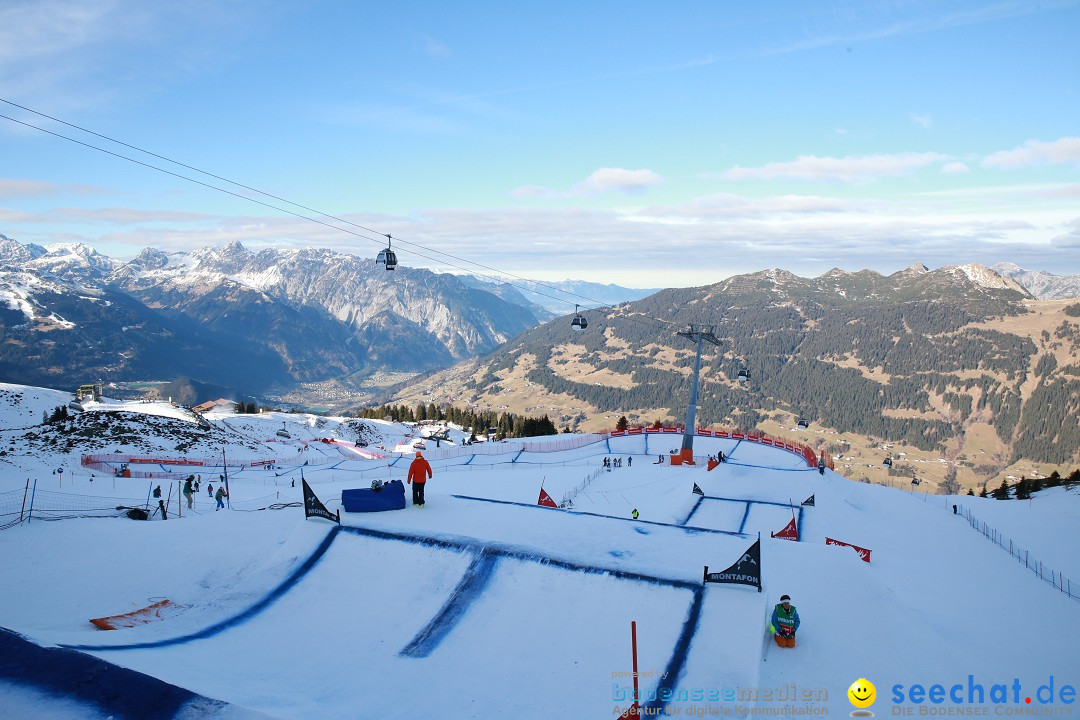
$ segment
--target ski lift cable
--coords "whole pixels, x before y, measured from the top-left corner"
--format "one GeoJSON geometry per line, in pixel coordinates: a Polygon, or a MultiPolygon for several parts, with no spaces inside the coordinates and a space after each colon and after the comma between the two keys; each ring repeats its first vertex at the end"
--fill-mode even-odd
{"type": "MultiPolygon", "coordinates": [[[[190,165],[63,120],[1,97],[1,102],[91,135],[253,192],[379,236],[374,238],[268,203],[126,156],[2,114],[0,117],[25,126],[143,166],[248,201],[381,244],[387,234],[345,219],[190,165]]],[[[500,282],[505,282],[500,276],[511,277],[534,286],[544,287],[564,295],[586,300],[596,305],[596,309],[613,309],[613,307],[590,297],[527,278],[406,240],[396,238],[400,244],[430,252],[497,273],[499,276],[480,276],[500,282]]],[[[571,303],[563,297],[553,296],[530,287],[522,288],[512,283],[506,283],[513,287],[561,302],[571,303]]],[[[430,256],[414,252],[417,256],[467,272],[476,272],[430,256]]],[[[670,326],[676,324],[659,318],[649,318],[670,326]]]]}
{"type": "MultiPolygon", "coordinates": [[[[71,142],[159,172],[269,208],[322,226],[381,244],[385,241],[385,235],[378,238],[372,238],[359,232],[338,226],[320,219],[244,195],[240,193],[157,166],[68,136],[0,113],[0,118],[40,131],[71,142]]],[[[413,255],[475,274],[479,277],[500,282],[506,282],[500,278],[473,271],[420,252],[411,251],[413,255]]],[[[567,302],[562,298],[532,289],[520,287],[511,283],[506,283],[516,288],[525,290],[560,302],[567,302]]],[[[565,292],[553,287],[557,292],[565,292]]],[[[334,218],[330,214],[324,216],[334,218]]]]}

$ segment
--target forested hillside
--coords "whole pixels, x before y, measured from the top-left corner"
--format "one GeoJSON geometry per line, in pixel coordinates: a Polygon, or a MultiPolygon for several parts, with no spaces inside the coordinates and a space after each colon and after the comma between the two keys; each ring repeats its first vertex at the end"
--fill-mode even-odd
{"type": "Polygon", "coordinates": [[[613,427],[612,416],[627,414],[633,423],[684,418],[695,347],[675,332],[690,324],[712,327],[722,346],[704,346],[698,421],[749,429],[773,421],[793,426],[796,416],[835,431],[863,436],[871,443],[898,443],[938,456],[980,455],[968,464],[1001,468],[1022,458],[1044,463],[1065,463],[1077,459],[1080,429],[1075,419],[1080,410],[1080,325],[1067,302],[1035,302],[1024,290],[977,266],[928,271],[920,265],[890,276],[835,271],[810,280],[777,270],[739,276],[702,288],[665,290],[637,302],[590,314],[588,330],[573,334],[565,318],[530,330],[480,361],[434,377],[424,386],[429,398],[550,414],[562,427],[613,427]],[[742,368],[749,372],[749,382],[737,379],[742,368]]]}

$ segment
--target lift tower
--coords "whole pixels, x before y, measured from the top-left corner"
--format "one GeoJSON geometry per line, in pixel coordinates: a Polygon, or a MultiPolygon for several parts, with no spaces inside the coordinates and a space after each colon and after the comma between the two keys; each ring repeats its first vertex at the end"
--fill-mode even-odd
{"type": "Polygon", "coordinates": [[[697,347],[695,362],[691,385],[688,410],[680,454],[672,458],[672,464],[693,464],[693,441],[696,428],[696,417],[702,349],[705,342],[715,345],[720,347],[721,341],[714,335],[714,326],[696,326],[691,324],[686,331],[676,333],[696,343],[697,347]]]}

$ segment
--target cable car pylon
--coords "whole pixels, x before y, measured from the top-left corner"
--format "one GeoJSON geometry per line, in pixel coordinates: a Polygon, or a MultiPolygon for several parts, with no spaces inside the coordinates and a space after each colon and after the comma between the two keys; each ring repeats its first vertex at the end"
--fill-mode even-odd
{"type": "Polygon", "coordinates": [[[702,326],[697,329],[691,324],[686,331],[678,332],[677,335],[684,337],[696,343],[697,349],[693,375],[691,381],[691,385],[687,416],[680,453],[676,456],[672,456],[671,461],[673,465],[680,464],[693,464],[693,441],[696,428],[696,417],[702,349],[705,342],[715,345],[720,347],[722,341],[714,335],[714,326],[702,326]]]}

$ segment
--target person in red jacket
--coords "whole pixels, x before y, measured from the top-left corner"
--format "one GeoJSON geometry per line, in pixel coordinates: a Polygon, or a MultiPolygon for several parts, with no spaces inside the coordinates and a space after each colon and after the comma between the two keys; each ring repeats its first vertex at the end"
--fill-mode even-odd
{"type": "Polygon", "coordinates": [[[407,483],[412,484],[413,488],[412,493],[412,501],[414,505],[423,508],[425,502],[424,497],[424,491],[427,479],[432,476],[432,470],[428,462],[423,458],[422,453],[418,451],[409,468],[407,479],[407,483]]]}

